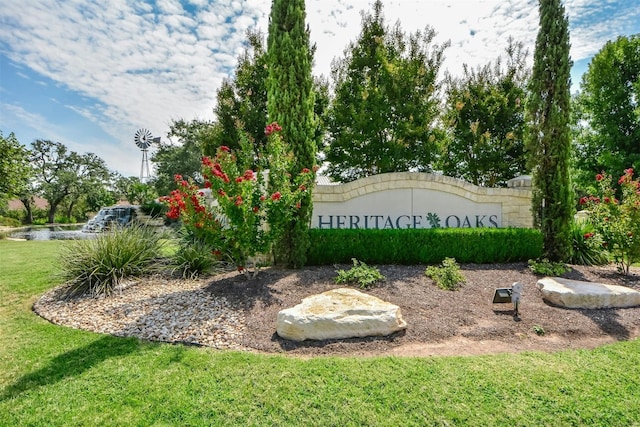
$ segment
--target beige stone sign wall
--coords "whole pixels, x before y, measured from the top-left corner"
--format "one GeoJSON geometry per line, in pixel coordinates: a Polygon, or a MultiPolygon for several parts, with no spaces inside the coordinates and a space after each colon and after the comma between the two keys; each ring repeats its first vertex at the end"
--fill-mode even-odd
{"type": "Polygon", "coordinates": [[[376,175],[340,185],[316,185],[313,196],[314,206],[312,228],[362,228],[377,229],[394,228],[481,227],[532,227],[530,177],[520,177],[509,181],[510,188],[489,188],[479,187],[462,180],[440,175],[421,173],[402,172],[376,175]]]}

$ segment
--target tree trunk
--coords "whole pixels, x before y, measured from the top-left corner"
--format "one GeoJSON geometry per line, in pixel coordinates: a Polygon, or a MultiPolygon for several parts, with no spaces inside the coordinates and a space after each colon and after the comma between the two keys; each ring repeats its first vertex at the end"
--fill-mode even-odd
{"type": "Polygon", "coordinates": [[[57,202],[55,203],[50,203],[50,206],[48,212],[48,221],[46,221],[50,224],[53,224],[55,221],[55,216],[57,209],[58,204],[57,202]]]}
{"type": "Polygon", "coordinates": [[[69,204],[67,211],[67,217],[69,221],[70,222],[71,222],[72,216],[73,206],[74,208],[75,202],[73,201],[72,200],[69,204]]]}
{"type": "Polygon", "coordinates": [[[24,206],[26,212],[24,222],[29,225],[33,224],[33,213],[31,205],[31,198],[22,198],[20,199],[24,206]]]}

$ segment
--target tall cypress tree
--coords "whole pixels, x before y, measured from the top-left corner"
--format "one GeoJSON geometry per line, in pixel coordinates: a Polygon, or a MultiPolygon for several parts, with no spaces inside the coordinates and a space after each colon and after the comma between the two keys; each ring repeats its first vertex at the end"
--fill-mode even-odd
{"type": "MultiPolygon", "coordinates": [[[[267,61],[268,67],[267,90],[267,110],[270,123],[275,120],[281,126],[283,139],[290,146],[295,158],[290,173],[294,176],[300,173],[303,168],[312,168],[315,163],[317,148],[314,140],[317,126],[314,111],[313,79],[311,74],[313,58],[313,50],[310,45],[308,28],[305,23],[306,15],[304,0],[273,0],[271,11],[267,44],[267,61]]],[[[312,212],[311,188],[309,189],[294,220],[277,248],[276,261],[300,268],[304,264],[309,243],[308,229],[312,212]]]]}
{"type": "Polygon", "coordinates": [[[573,197],[570,182],[569,167],[571,151],[570,132],[570,70],[571,66],[568,21],[561,0],[539,0],[540,24],[535,46],[534,63],[529,88],[530,93],[527,108],[530,126],[527,144],[530,166],[533,176],[533,188],[532,209],[535,226],[542,231],[544,244],[544,256],[553,261],[566,261],[571,253],[571,244],[570,227],[574,210],[573,197]]]}

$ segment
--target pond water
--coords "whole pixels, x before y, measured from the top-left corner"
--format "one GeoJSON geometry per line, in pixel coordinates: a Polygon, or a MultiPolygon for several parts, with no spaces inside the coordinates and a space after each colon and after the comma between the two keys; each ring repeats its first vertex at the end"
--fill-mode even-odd
{"type": "Polygon", "coordinates": [[[72,225],[68,226],[64,225],[57,225],[55,226],[33,227],[22,228],[9,234],[10,238],[24,239],[29,240],[65,240],[89,238],[95,237],[95,233],[85,233],[81,231],[83,225],[72,225]]]}

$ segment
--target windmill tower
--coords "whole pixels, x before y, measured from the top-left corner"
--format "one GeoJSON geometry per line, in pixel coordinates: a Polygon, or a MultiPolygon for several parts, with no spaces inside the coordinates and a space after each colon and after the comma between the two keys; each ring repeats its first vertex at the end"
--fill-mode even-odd
{"type": "Polygon", "coordinates": [[[141,149],[142,153],[142,158],[140,174],[140,181],[143,183],[147,181],[150,177],[150,171],[148,157],[148,150],[152,143],[160,143],[160,137],[154,138],[151,133],[148,129],[143,128],[136,131],[134,138],[135,144],[141,149]]]}

